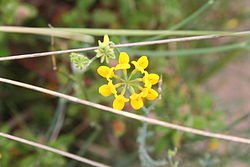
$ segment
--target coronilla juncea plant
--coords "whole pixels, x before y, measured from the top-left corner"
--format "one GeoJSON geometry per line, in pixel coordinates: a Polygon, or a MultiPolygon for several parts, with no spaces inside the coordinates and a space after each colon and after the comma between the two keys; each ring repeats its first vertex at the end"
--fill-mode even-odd
{"type": "Polygon", "coordinates": [[[119,52],[118,64],[116,66],[112,67],[105,66],[101,66],[97,69],[97,73],[101,76],[107,80],[107,84],[105,84],[99,87],[99,93],[104,96],[114,95],[115,98],[113,102],[113,108],[121,111],[124,107],[126,102],[130,102],[131,106],[136,110],[137,110],[144,106],[144,99],[151,100],[155,100],[158,96],[158,92],[153,89],[152,86],[158,83],[159,79],[159,75],[152,73],[147,73],[146,69],[149,63],[148,58],[145,56],[140,57],[137,61],[132,61],[130,64],[130,58],[126,52],[119,52]]]}

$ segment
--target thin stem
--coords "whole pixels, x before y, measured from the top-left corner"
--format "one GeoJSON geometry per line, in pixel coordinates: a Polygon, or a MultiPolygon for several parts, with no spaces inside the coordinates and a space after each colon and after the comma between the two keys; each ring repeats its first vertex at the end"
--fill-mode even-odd
{"type": "Polygon", "coordinates": [[[76,40],[85,42],[89,43],[93,43],[94,42],[94,38],[92,36],[84,34],[74,32],[70,32],[59,30],[54,29],[56,28],[50,29],[52,28],[36,28],[28,27],[10,26],[0,26],[0,32],[16,33],[33,34],[43,35],[47,36],[51,36],[63,38],[76,40]]]}
{"type": "MultiPolygon", "coordinates": [[[[197,10],[190,15],[186,18],[177,24],[169,28],[169,30],[175,30],[179,29],[184,26],[191,22],[194,19],[201,15],[201,14],[215,3],[215,0],[208,0],[207,3],[206,3],[197,10]]],[[[217,0],[216,2],[220,1],[221,0],[217,0]]]]}
{"type": "Polygon", "coordinates": [[[220,134],[218,133],[214,133],[196,129],[182,126],[162,121],[155,119],[149,118],[139,115],[128,112],[116,110],[112,108],[81,99],[71,96],[57,92],[46,89],[32,85],[20,82],[7,79],[3,78],[0,78],[0,82],[6,83],[26,88],[40,92],[41,92],[66,99],[73,102],[81,104],[90,106],[95,108],[113,113],[137,120],[145,122],[147,122],[150,124],[156,125],[181,131],[185,132],[199,135],[209,137],[231,141],[248,144],[250,144],[250,139],[233,136],[220,134]]]}
{"type": "Polygon", "coordinates": [[[216,47],[201,48],[193,49],[184,49],[171,51],[161,51],[143,50],[136,50],[132,49],[128,52],[132,55],[138,55],[153,56],[151,55],[158,56],[182,56],[197,55],[213,53],[218,52],[223,52],[238,49],[247,49],[249,45],[250,41],[244,41],[246,42],[242,42],[234,44],[228,44],[216,47]]]}
{"type": "MultiPolygon", "coordinates": [[[[95,130],[90,136],[87,140],[86,142],[81,148],[78,152],[77,155],[82,156],[84,155],[91,144],[92,143],[93,143],[96,138],[97,138],[101,131],[101,129],[98,125],[95,130]]],[[[69,167],[73,167],[75,166],[77,162],[75,161],[72,161],[71,163],[70,161],[68,165],[65,166],[69,167]]]]}
{"type": "Polygon", "coordinates": [[[95,56],[91,59],[90,58],[89,64],[90,64],[99,57],[95,56]]]}
{"type": "Polygon", "coordinates": [[[123,82],[125,82],[125,80],[120,77],[121,76],[115,75],[114,74],[114,78],[123,82]]]}
{"type": "MultiPolygon", "coordinates": [[[[176,31],[172,30],[151,30],[129,29],[107,29],[85,28],[58,28],[54,27],[53,29],[45,27],[43,28],[24,27],[16,26],[0,26],[0,32],[18,33],[35,34],[45,35],[52,36],[50,35],[72,39],[83,40],[87,42],[93,42],[93,37],[88,35],[98,36],[102,36],[106,34],[110,35],[119,36],[148,36],[163,35],[170,36],[168,35],[177,36],[198,35],[204,35],[213,34],[222,35],[231,33],[233,32],[225,31],[213,31],[183,30],[176,31]]],[[[244,35],[238,34],[238,36],[242,36],[244,35]]]]}
{"type": "MultiPolygon", "coordinates": [[[[132,88],[138,88],[140,90],[144,89],[140,86],[141,85],[130,83],[129,82],[129,86],[132,88]]],[[[135,91],[134,90],[134,92],[135,92],[135,91]]]]}
{"type": "Polygon", "coordinates": [[[235,120],[226,127],[222,130],[224,131],[227,131],[231,129],[246,119],[250,118],[250,113],[248,113],[235,120]]]}
{"type": "Polygon", "coordinates": [[[136,74],[137,70],[135,68],[130,74],[128,78],[129,81],[132,77],[132,76],[136,74]]]}
{"type": "Polygon", "coordinates": [[[142,82],[142,78],[138,78],[136,79],[128,81],[131,83],[136,82],[142,82]]]}
{"type": "Polygon", "coordinates": [[[125,69],[123,69],[123,74],[126,81],[128,80],[127,74],[127,70],[125,69]]]}
{"type": "Polygon", "coordinates": [[[56,149],[51,147],[34,142],[21,138],[7,134],[3,133],[0,133],[0,136],[12,140],[26,144],[31,146],[45,150],[56,153],[57,154],[73,159],[96,167],[108,167],[110,166],[94,161],[90,160],[86,158],[81,157],[67,152],[56,149]]]}
{"type": "MultiPolygon", "coordinates": [[[[121,36],[146,36],[165,35],[181,36],[194,35],[204,35],[213,34],[222,35],[231,33],[233,32],[225,31],[208,31],[188,30],[181,30],[177,31],[171,30],[150,30],[126,29],[105,29],[85,28],[54,28],[55,30],[59,30],[65,32],[70,32],[81,33],[96,36],[102,36],[106,34],[110,35],[121,36]]],[[[241,36],[243,35],[238,35],[241,36]]]]}
{"type": "MultiPolygon", "coordinates": [[[[242,35],[246,37],[246,36],[250,35],[250,31],[244,31],[242,32],[230,33],[218,35],[218,34],[209,35],[197,36],[187,37],[170,39],[158,40],[152,41],[138,42],[123,44],[112,45],[111,48],[129,47],[136,46],[140,46],[151,45],[168,43],[175,42],[192,41],[196,40],[200,40],[216,38],[227,36],[233,36],[242,35]]],[[[75,52],[81,52],[93,50],[100,48],[96,46],[96,47],[83,48],[77,49],[63,50],[59,51],[47,52],[30,54],[20,55],[5,57],[0,57],[0,61],[14,60],[28,58],[41,57],[45,56],[54,55],[65,54],[75,52]]]]}
{"type": "MultiPolygon", "coordinates": [[[[148,136],[148,122],[143,122],[143,124],[141,128],[139,129],[138,138],[137,136],[137,141],[139,145],[139,155],[142,165],[146,167],[155,167],[162,166],[167,164],[166,160],[155,160],[148,154],[146,140],[148,136]]],[[[150,112],[156,104],[156,103],[160,101],[157,100],[157,101],[147,108],[146,107],[142,107],[142,109],[144,112],[145,117],[149,117],[147,116],[151,113],[150,112]]]]}
{"type": "MultiPolygon", "coordinates": [[[[206,3],[201,7],[186,18],[182,20],[182,21],[177,24],[176,24],[168,29],[169,30],[176,30],[181,28],[191,22],[191,21],[199,16],[206,10],[211,6],[214,4],[215,0],[208,0],[207,3],[206,3]]],[[[159,35],[158,36],[147,38],[149,39],[145,39],[147,40],[145,41],[156,40],[166,37],[166,35],[159,35]]],[[[218,1],[220,0],[216,0],[218,1]]]]}
{"type": "Polygon", "coordinates": [[[125,84],[126,83],[118,83],[114,85],[115,87],[116,88],[117,88],[125,84]]]}
{"type": "MultiPolygon", "coordinates": [[[[65,99],[61,98],[58,101],[58,102],[55,113],[51,122],[51,124],[47,132],[46,136],[47,140],[55,140],[57,137],[60,131],[63,124],[64,119],[65,109],[67,102],[65,99]]],[[[72,85],[70,82],[63,91],[65,92],[63,93],[68,93],[72,87],[72,85]]]]}
{"type": "Polygon", "coordinates": [[[124,85],[123,89],[122,87],[121,95],[124,95],[126,91],[127,87],[127,85],[124,85]]]}

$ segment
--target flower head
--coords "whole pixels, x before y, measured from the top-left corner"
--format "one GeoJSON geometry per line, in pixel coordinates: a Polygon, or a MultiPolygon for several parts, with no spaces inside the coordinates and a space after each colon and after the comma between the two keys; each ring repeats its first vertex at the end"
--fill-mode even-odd
{"type": "MultiPolygon", "coordinates": [[[[130,58],[126,52],[120,52],[119,56],[118,63],[115,67],[100,66],[97,70],[98,74],[105,78],[108,82],[108,84],[105,84],[99,87],[99,93],[104,96],[114,95],[115,98],[113,102],[113,108],[118,110],[122,110],[127,102],[130,101],[130,105],[136,110],[137,110],[144,106],[144,99],[151,100],[155,100],[158,96],[158,92],[153,89],[152,90],[152,86],[158,83],[159,79],[159,75],[152,73],[149,74],[145,69],[147,68],[148,64],[148,58],[145,56],[140,57],[137,61],[131,61],[135,68],[129,75],[127,70],[131,68],[130,62],[130,58]]],[[[100,44],[103,46],[107,46],[108,39],[104,40],[104,42],[100,44]]]]}
{"type": "Polygon", "coordinates": [[[68,56],[70,56],[70,60],[75,66],[77,68],[81,70],[87,69],[85,68],[89,65],[90,61],[86,56],[76,53],[72,53],[68,56]]]}

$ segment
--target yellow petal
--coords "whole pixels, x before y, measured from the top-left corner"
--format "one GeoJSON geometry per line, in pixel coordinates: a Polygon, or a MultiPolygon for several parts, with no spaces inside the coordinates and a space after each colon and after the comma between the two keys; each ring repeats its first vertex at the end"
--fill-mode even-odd
{"type": "Polygon", "coordinates": [[[153,89],[148,89],[148,93],[146,97],[147,100],[155,100],[158,96],[158,92],[153,89]]]}
{"type": "Polygon", "coordinates": [[[106,33],[106,35],[104,35],[104,39],[103,43],[105,47],[108,46],[109,46],[109,37],[106,33]]]}
{"type": "Polygon", "coordinates": [[[123,69],[129,69],[131,67],[130,64],[118,64],[115,68],[116,70],[123,69]]]}
{"type": "Polygon", "coordinates": [[[125,52],[120,52],[119,59],[119,63],[115,68],[116,70],[123,69],[129,69],[131,67],[129,63],[129,57],[127,53],[125,52]]]}
{"type": "Polygon", "coordinates": [[[113,102],[113,108],[118,110],[122,110],[124,108],[125,104],[125,102],[128,102],[130,100],[126,98],[122,95],[118,95],[113,102]]]}
{"type": "Polygon", "coordinates": [[[150,89],[146,88],[143,88],[141,91],[140,95],[143,97],[146,97],[148,94],[148,90],[150,89]]]}
{"type": "Polygon", "coordinates": [[[142,73],[144,73],[144,69],[137,63],[139,62],[134,61],[130,62],[136,67],[134,68],[142,73]]]}
{"type": "Polygon", "coordinates": [[[110,90],[110,86],[106,84],[99,87],[99,93],[104,96],[108,96],[112,94],[112,91],[110,90]]]}
{"type": "Polygon", "coordinates": [[[115,85],[114,86],[111,80],[110,80],[108,84],[109,88],[112,93],[116,95],[117,93],[115,85]]]}
{"type": "Polygon", "coordinates": [[[136,110],[140,109],[144,105],[143,100],[140,94],[133,93],[130,97],[131,101],[130,102],[131,106],[136,110]]]}
{"type": "Polygon", "coordinates": [[[106,66],[100,66],[97,70],[98,74],[105,78],[112,78],[114,75],[113,69],[106,66]]]}
{"type": "Polygon", "coordinates": [[[119,64],[128,64],[129,62],[129,57],[127,53],[125,52],[120,52],[119,57],[119,64]]]}
{"type": "Polygon", "coordinates": [[[145,56],[143,56],[139,58],[137,62],[138,62],[139,66],[143,68],[143,69],[147,68],[148,64],[148,58],[145,56]]]}
{"type": "Polygon", "coordinates": [[[152,73],[153,74],[149,74],[148,77],[149,82],[153,85],[157,83],[158,83],[160,77],[159,76],[159,75],[152,73]]]}

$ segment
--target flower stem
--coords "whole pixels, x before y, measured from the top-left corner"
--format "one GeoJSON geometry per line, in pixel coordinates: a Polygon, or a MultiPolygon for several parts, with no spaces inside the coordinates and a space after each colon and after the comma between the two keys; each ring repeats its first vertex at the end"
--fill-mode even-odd
{"type": "MultiPolygon", "coordinates": [[[[146,140],[149,135],[148,130],[148,124],[147,122],[143,122],[143,124],[141,128],[139,129],[139,133],[137,139],[137,141],[139,145],[139,156],[141,163],[144,167],[155,167],[162,166],[167,164],[167,161],[165,160],[156,160],[152,159],[148,153],[146,144],[146,140]]],[[[145,116],[148,116],[154,105],[155,106],[157,104],[160,98],[154,102],[152,105],[147,108],[146,107],[142,107],[142,109],[144,112],[145,116]]]]}
{"type": "Polygon", "coordinates": [[[136,74],[137,71],[138,70],[134,69],[129,76],[128,79],[129,81],[132,77],[132,76],[136,74]]]}

